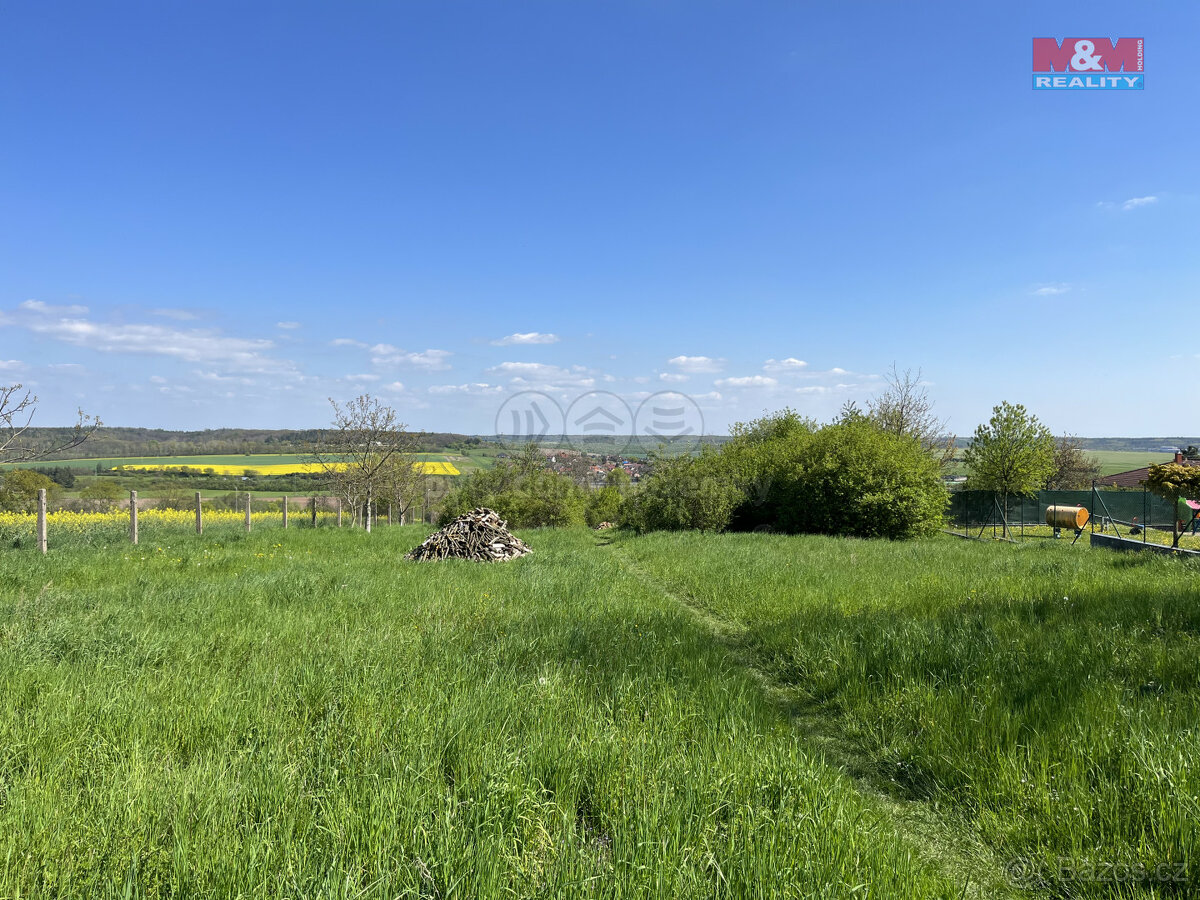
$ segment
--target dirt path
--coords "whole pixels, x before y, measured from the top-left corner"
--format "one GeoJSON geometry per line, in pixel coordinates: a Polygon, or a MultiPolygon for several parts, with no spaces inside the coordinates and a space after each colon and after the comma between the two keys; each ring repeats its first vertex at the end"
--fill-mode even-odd
{"type": "Polygon", "coordinates": [[[744,642],[744,630],[737,624],[717,616],[695,597],[651,573],[609,540],[599,539],[597,543],[615,555],[623,568],[645,585],[683,607],[697,618],[792,722],[800,737],[826,762],[851,779],[864,797],[893,823],[895,832],[909,845],[915,855],[963,885],[962,896],[982,898],[1029,896],[1016,889],[1003,861],[998,858],[967,823],[947,816],[927,803],[896,798],[870,774],[871,763],[841,738],[834,724],[800,703],[795,693],[760,669],[744,642]]]}

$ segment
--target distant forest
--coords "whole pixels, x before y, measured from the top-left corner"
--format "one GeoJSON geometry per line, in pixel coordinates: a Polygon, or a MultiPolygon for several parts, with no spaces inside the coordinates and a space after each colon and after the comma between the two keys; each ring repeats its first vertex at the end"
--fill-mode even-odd
{"type": "MultiPolygon", "coordinates": [[[[178,431],[144,428],[103,427],[99,429],[81,445],[68,452],[51,455],[47,459],[60,459],[249,454],[267,453],[300,454],[309,451],[321,434],[320,430],[211,429],[200,431],[178,431]]],[[[481,438],[452,433],[418,432],[422,451],[467,449],[484,445],[481,438]]],[[[25,432],[24,441],[35,447],[46,448],[60,445],[68,440],[71,433],[70,428],[30,428],[25,432]]]]}
{"type": "MultiPolygon", "coordinates": [[[[48,460],[91,458],[250,454],[268,453],[299,454],[307,452],[319,438],[320,429],[281,430],[231,428],[190,431],[121,427],[102,427],[80,446],[64,453],[48,456],[48,460]]],[[[1087,450],[1155,452],[1165,447],[1200,446],[1200,437],[1114,437],[1110,438],[1080,438],[1081,446],[1087,450]]],[[[466,450],[496,445],[493,438],[442,432],[418,432],[423,452],[466,450]]],[[[28,442],[37,447],[51,447],[64,443],[72,431],[68,428],[31,428],[24,434],[28,442]]],[[[613,438],[588,437],[571,440],[571,446],[583,446],[595,453],[616,452],[607,444],[617,445],[613,438]]],[[[704,443],[721,444],[728,436],[706,436],[704,443]]],[[[962,448],[970,442],[968,437],[959,437],[956,443],[962,448]]],[[[543,441],[543,446],[555,446],[558,441],[543,441]]],[[[636,453],[636,448],[628,448],[625,453],[636,453]]]]}

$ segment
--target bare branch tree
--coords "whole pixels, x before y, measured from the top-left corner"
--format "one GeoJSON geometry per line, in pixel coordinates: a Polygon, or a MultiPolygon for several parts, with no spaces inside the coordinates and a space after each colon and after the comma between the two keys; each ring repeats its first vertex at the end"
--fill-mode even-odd
{"type": "Polygon", "coordinates": [[[429,477],[420,461],[412,460],[408,453],[392,458],[380,471],[379,498],[395,505],[402,522],[417,505],[424,503],[429,477]]]}
{"type": "Polygon", "coordinates": [[[389,488],[396,485],[395,470],[413,469],[413,455],[418,446],[418,438],[399,421],[395,410],[365,393],[341,406],[330,397],[334,413],[331,430],[322,432],[309,457],[321,467],[332,489],[352,507],[357,522],[361,518],[367,530],[371,530],[372,502],[389,497],[389,488]]]}
{"type": "Polygon", "coordinates": [[[956,437],[947,430],[948,420],[940,419],[933,411],[934,403],[922,381],[922,370],[907,369],[901,374],[894,363],[890,373],[886,378],[888,387],[882,394],[868,401],[867,415],[885,432],[913,436],[928,453],[938,453],[940,466],[945,467],[953,460],[956,437]]]}
{"type": "Polygon", "coordinates": [[[84,441],[102,424],[98,417],[86,415],[80,408],[77,420],[65,440],[60,443],[52,441],[48,446],[35,446],[25,439],[25,433],[32,421],[38,401],[37,397],[17,383],[9,386],[0,386],[0,462],[27,461],[38,459],[76,447],[84,441]]]}
{"type": "Polygon", "coordinates": [[[1100,476],[1101,468],[1098,458],[1085,453],[1079,439],[1073,435],[1065,434],[1056,439],[1053,460],[1054,467],[1045,484],[1047,490],[1085,489],[1090,487],[1093,480],[1100,476]]]}

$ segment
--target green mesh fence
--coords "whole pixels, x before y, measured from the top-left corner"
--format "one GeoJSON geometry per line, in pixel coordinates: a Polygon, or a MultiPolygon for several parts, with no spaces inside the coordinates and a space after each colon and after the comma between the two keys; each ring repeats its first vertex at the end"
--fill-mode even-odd
{"type": "Polygon", "coordinates": [[[947,519],[951,527],[969,528],[1001,523],[1001,510],[1010,527],[1045,525],[1046,507],[1053,505],[1081,506],[1088,510],[1098,529],[1106,518],[1117,525],[1143,524],[1170,530],[1174,522],[1173,507],[1169,502],[1147,491],[1107,490],[1083,491],[1042,491],[1028,497],[1008,496],[1006,505],[1003,497],[984,491],[959,491],[952,494],[947,519]]]}

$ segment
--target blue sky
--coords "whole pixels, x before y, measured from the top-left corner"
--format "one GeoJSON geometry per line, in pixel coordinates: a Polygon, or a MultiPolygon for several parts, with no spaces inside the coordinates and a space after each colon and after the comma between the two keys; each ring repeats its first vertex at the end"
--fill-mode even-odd
{"type": "Polygon", "coordinates": [[[544,390],[564,407],[585,391],[612,391],[632,409],[657,390],[683,391],[697,400],[710,433],[785,405],[827,419],[848,399],[866,400],[892,365],[922,369],[940,413],[965,435],[1000,401],[1022,402],[1054,429],[1094,436],[1200,433],[1200,337],[1194,327],[1200,291],[1200,85],[1195,68],[1200,9],[1195,3],[923,3],[489,2],[207,3],[4,3],[0,20],[0,383],[23,381],[42,397],[37,424],[65,424],[79,405],[113,425],[306,427],[328,423],[328,400],[370,391],[395,406],[412,427],[488,433],[503,402],[519,390],[544,390]],[[1083,35],[1146,38],[1146,90],[1126,92],[1031,91],[1031,38],[1083,35]]]}

